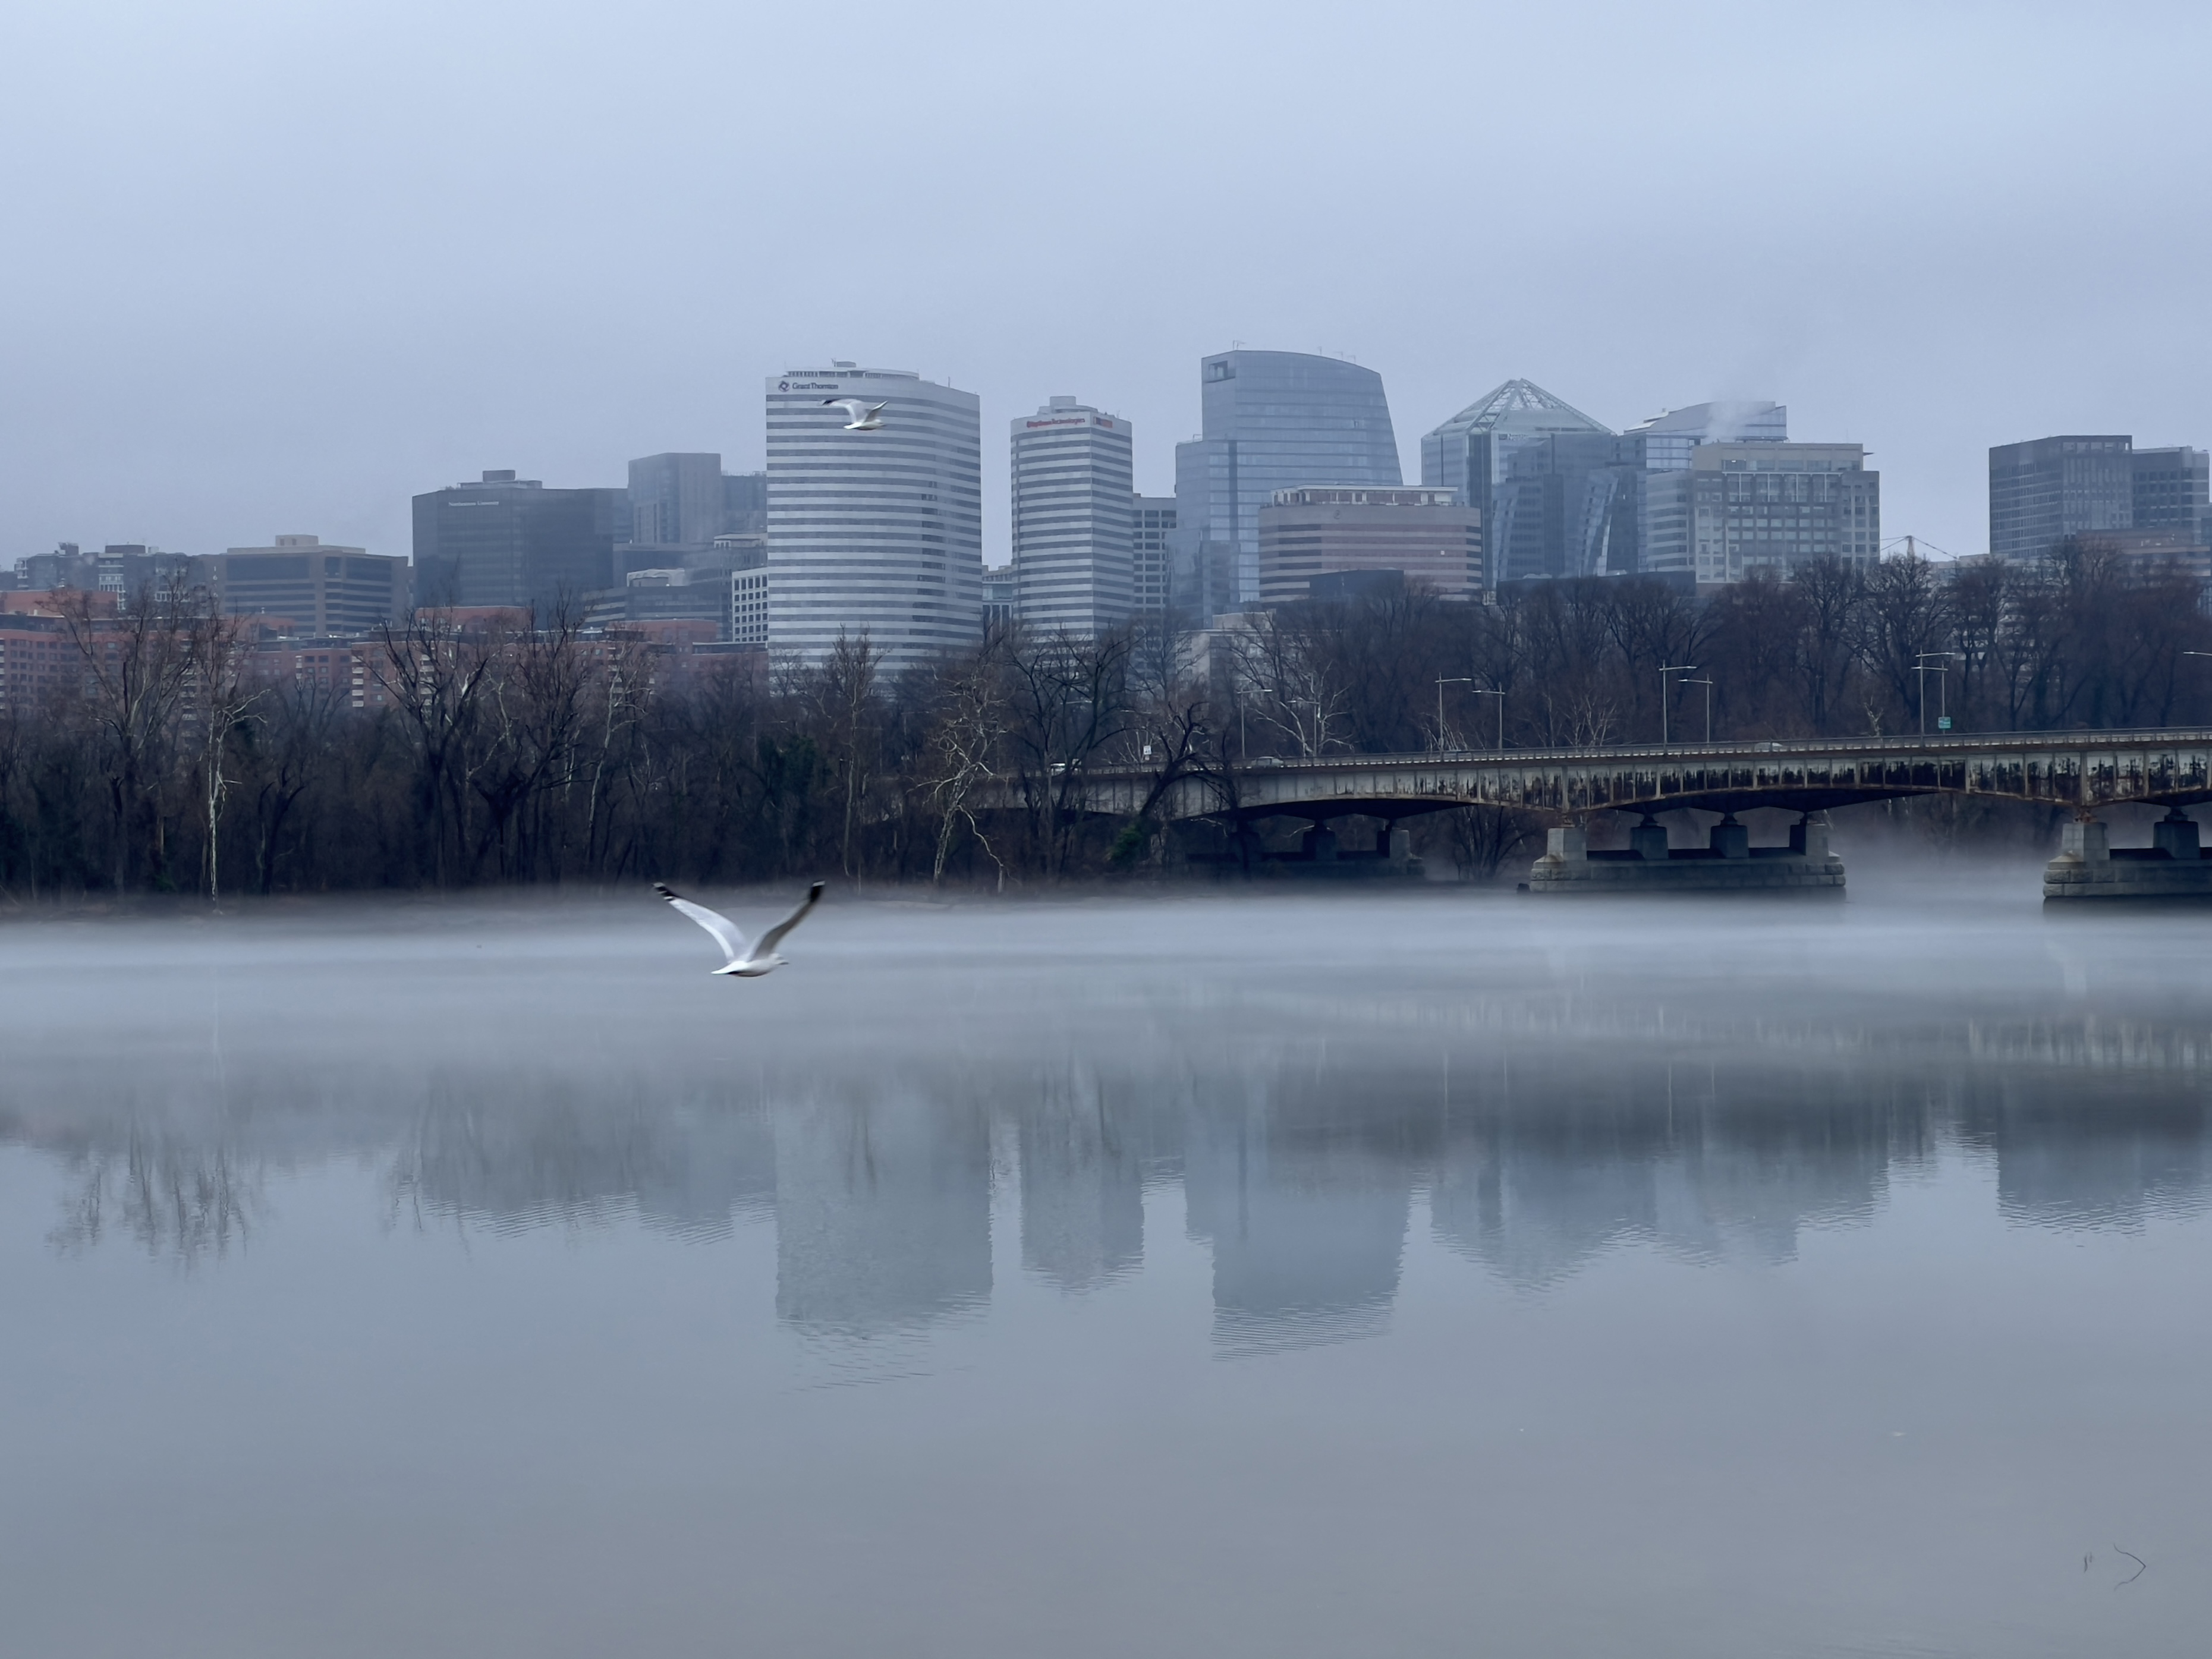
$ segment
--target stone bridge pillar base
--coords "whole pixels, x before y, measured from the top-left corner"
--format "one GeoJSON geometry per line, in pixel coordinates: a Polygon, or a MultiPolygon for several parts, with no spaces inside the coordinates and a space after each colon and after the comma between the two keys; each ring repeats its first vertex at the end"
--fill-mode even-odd
{"type": "Polygon", "coordinates": [[[1533,864],[1526,889],[1532,892],[1592,892],[1841,890],[1844,884],[1844,866],[1828,849],[1826,814],[1809,814],[1792,830],[1788,846],[1752,847],[1748,827],[1727,816],[1712,830],[1705,848],[1669,849],[1666,829],[1648,816],[1631,833],[1627,851],[1589,853],[1585,831],[1577,825],[1548,830],[1546,854],[1533,864]]]}
{"type": "Polygon", "coordinates": [[[2063,826],[2060,854],[2045,866],[2044,896],[2046,902],[2112,898],[2212,898],[2212,859],[2201,845],[2198,824],[2179,808],[2171,808],[2165,820],[2154,824],[2149,847],[2113,848],[2110,844],[2109,825],[2094,818],[2078,818],[2063,826]]]}

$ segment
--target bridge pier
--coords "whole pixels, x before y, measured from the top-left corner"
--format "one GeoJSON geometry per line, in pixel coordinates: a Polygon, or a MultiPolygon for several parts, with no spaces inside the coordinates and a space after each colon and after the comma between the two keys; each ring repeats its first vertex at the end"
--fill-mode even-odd
{"type": "Polygon", "coordinates": [[[1666,829],[1648,812],[1631,832],[1626,852],[1589,851],[1586,830],[1577,823],[1548,830],[1546,854],[1534,862],[1527,886],[1531,892],[1586,892],[1840,890],[1844,884],[1844,866],[1828,849],[1828,822],[1825,812],[1811,812],[1793,826],[1786,846],[1753,847],[1748,829],[1729,812],[1710,830],[1705,848],[1671,848],[1666,829]]]}
{"type": "Polygon", "coordinates": [[[2177,805],[2154,826],[2150,847],[2112,848],[2108,824],[2091,816],[2078,817],[2063,827],[2060,854],[2045,866],[2043,892],[2046,902],[2112,898],[2184,897],[2212,896],[2212,852],[2202,847],[2199,825],[2177,805]]]}

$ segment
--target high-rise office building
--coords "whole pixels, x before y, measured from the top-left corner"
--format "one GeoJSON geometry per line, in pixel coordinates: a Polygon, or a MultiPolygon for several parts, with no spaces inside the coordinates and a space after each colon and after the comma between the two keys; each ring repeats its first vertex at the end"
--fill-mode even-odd
{"type": "Polygon", "coordinates": [[[1279,490],[1261,514],[1261,602],[1270,606],[1313,597],[1317,578],[1391,572],[1405,585],[1419,585],[1443,597],[1462,600],[1479,595],[1483,585],[1483,542],[1479,514],[1460,502],[1457,491],[1447,489],[1307,487],[1279,490]]]}
{"type": "Polygon", "coordinates": [[[1176,446],[1175,602],[1202,618],[1257,600],[1259,594],[1259,514],[1278,489],[1309,485],[1397,487],[1401,482],[1399,457],[1382,379],[1376,372],[1338,359],[1304,354],[1237,349],[1201,360],[1201,436],[1176,446]]]}
{"type": "Polygon", "coordinates": [[[1492,586],[1499,582],[1632,574],[1638,568],[1642,475],[1636,441],[1602,432],[1553,432],[1498,446],[1505,455],[1505,473],[1489,485],[1489,516],[1484,523],[1485,543],[1492,586]]]}
{"type": "Polygon", "coordinates": [[[924,380],[911,372],[865,369],[841,362],[826,368],[794,370],[766,381],[770,649],[786,660],[818,665],[841,636],[867,635],[891,672],[975,642],[981,605],[980,415],[975,395],[924,380]],[[878,428],[852,432],[847,413],[823,402],[849,398],[884,405],[878,428]]]}
{"type": "Polygon", "coordinates": [[[1668,475],[1687,481],[1695,580],[1700,586],[1737,581],[1762,568],[1780,575],[1803,563],[1832,558],[1866,566],[1877,561],[1880,544],[1879,473],[1866,470],[1861,445],[1753,441],[1701,444],[1693,451],[1687,472],[1668,475]]]}
{"type": "Polygon", "coordinates": [[[1492,584],[1519,575],[1547,574],[1541,570],[1517,570],[1506,551],[1494,491],[1510,476],[1514,456],[1553,437],[1581,434],[1612,438],[1612,430],[1524,378],[1504,382],[1422,437],[1422,485],[1458,490],[1462,501],[1480,512],[1489,550],[1489,579],[1492,584]]]}
{"type": "Polygon", "coordinates": [[[723,474],[719,453],[666,453],[629,463],[629,531],[615,548],[616,581],[640,570],[681,568],[725,574],[738,567],[738,556],[765,555],[766,474],[723,474]]]}
{"type": "Polygon", "coordinates": [[[206,586],[222,614],[286,619],[296,633],[325,635],[358,635],[403,619],[409,606],[410,570],[406,559],[369,554],[361,548],[324,544],[313,535],[278,535],[270,547],[231,548],[225,554],[193,559],[192,579],[206,586]]]}
{"type": "Polygon", "coordinates": [[[765,538],[767,518],[767,476],[764,471],[744,474],[726,474],[722,477],[724,512],[720,534],[765,538]]]}
{"type": "Polygon", "coordinates": [[[641,544],[707,546],[726,529],[726,486],[720,454],[710,453],[668,453],[632,460],[629,465],[628,494],[631,519],[630,541],[641,544]]]}
{"type": "Polygon", "coordinates": [[[484,471],[482,480],[413,497],[413,544],[416,601],[426,606],[531,607],[545,618],[563,604],[580,611],[585,595],[611,586],[616,542],[624,537],[629,513],[627,490],[617,489],[545,489],[540,481],[522,480],[508,470],[484,471]]]}
{"type": "Polygon", "coordinates": [[[2192,447],[2132,450],[2130,468],[2132,526],[2136,531],[2185,536],[2201,544],[2212,531],[2212,454],[2192,447]]]}
{"type": "Polygon", "coordinates": [[[1133,604],[1132,447],[1130,423],[1066,397],[1054,396],[1033,415],[1012,422],[1012,556],[1020,617],[1032,629],[1096,636],[1126,622],[1133,604]]]}
{"type": "Polygon", "coordinates": [[[1662,412],[1625,430],[1623,436],[1641,441],[1644,466],[1654,471],[1688,470],[1692,452],[1701,444],[1711,442],[1787,441],[1787,406],[1766,400],[1711,401],[1662,412]]]}
{"type": "Polygon", "coordinates": [[[1158,616],[1177,603],[1170,587],[1170,568],[1177,514],[1175,498],[1133,495],[1133,501],[1132,559],[1133,573],[1133,609],[1139,614],[1158,616]]]}
{"type": "Polygon", "coordinates": [[[2135,484],[2131,437],[2124,434],[2069,434],[1991,447],[1990,451],[1990,552],[2006,561],[2033,561],[2046,557],[2067,538],[2102,531],[2124,531],[2135,528],[2135,484]]]}
{"type": "Polygon", "coordinates": [[[1689,475],[1693,451],[1706,443],[1784,442],[1788,438],[1786,406],[1769,401],[1711,402],[1666,411],[1627,429],[1623,437],[1635,447],[1634,459],[1643,473],[1638,483],[1636,570],[1694,581],[1696,568],[1692,532],[1692,490],[1689,475]]]}

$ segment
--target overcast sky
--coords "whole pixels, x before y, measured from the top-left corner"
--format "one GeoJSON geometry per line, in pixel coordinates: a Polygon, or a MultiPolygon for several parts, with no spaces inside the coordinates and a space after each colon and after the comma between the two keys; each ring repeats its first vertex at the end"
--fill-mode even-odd
{"type": "Polygon", "coordinates": [[[1793,438],[1864,441],[1883,476],[1884,529],[1964,553],[1986,547],[1986,447],[2057,431],[2130,431],[2140,444],[2212,443],[2205,312],[2212,6],[1359,3],[705,4],[689,0],[16,1],[0,11],[4,337],[0,356],[0,560],[75,542],[141,541],[199,553],[293,532],[404,553],[410,495],[507,465],[551,484],[622,483],[627,459],[665,449],[720,449],[732,471],[763,464],[763,376],[836,356],[951,380],[983,400],[988,559],[1006,557],[1006,421],[1063,392],[1133,420],[1140,489],[1170,489],[1173,444],[1198,425],[1197,359],[1232,344],[1346,355],[1382,373],[1410,479],[1423,432],[1508,376],[1527,376],[1611,426],[1713,397],[1784,400],[1793,438]]]}

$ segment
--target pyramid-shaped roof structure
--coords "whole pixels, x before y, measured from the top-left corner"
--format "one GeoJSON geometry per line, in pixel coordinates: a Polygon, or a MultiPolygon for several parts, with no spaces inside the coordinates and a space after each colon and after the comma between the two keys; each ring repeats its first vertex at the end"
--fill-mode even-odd
{"type": "Polygon", "coordinates": [[[1494,432],[1514,435],[1531,435],[1563,432],[1611,433],[1611,429],[1528,380],[1516,378],[1504,382],[1432,431],[1430,436],[1444,437],[1474,432],[1494,432]]]}

